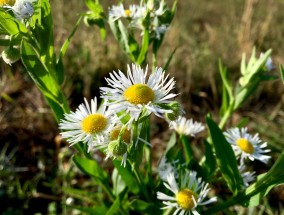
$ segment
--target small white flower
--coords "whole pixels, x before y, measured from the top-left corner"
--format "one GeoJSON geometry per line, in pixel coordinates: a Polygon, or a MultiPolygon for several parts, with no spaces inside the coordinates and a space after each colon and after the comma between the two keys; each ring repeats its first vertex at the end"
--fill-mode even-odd
{"type": "Polygon", "coordinates": [[[32,3],[37,0],[16,0],[15,4],[12,6],[5,6],[5,8],[11,9],[15,15],[17,19],[21,20],[26,19],[28,19],[32,17],[34,13],[34,7],[32,3]]]}
{"type": "Polygon", "coordinates": [[[164,201],[163,202],[166,206],[161,209],[175,208],[174,215],[180,214],[181,215],[190,215],[191,213],[195,215],[199,214],[196,209],[199,205],[206,205],[210,203],[215,202],[218,198],[214,197],[204,202],[204,200],[210,190],[208,187],[208,183],[202,182],[202,178],[197,178],[197,173],[193,171],[192,172],[186,171],[180,178],[181,181],[179,185],[176,181],[174,173],[170,173],[167,177],[167,182],[164,182],[165,187],[172,192],[175,196],[170,196],[166,194],[161,192],[157,192],[157,198],[164,201]]]}
{"type": "Polygon", "coordinates": [[[241,161],[242,164],[244,160],[245,159],[249,158],[248,159],[252,160],[256,159],[262,162],[267,163],[271,156],[265,155],[263,154],[271,151],[268,149],[263,149],[267,147],[267,143],[259,139],[258,133],[253,136],[247,132],[247,128],[232,128],[223,133],[225,136],[227,141],[231,144],[236,155],[240,157],[241,161]]]}
{"type": "Polygon", "coordinates": [[[105,104],[110,107],[108,109],[117,113],[123,111],[130,116],[129,125],[134,121],[137,121],[143,110],[148,114],[153,113],[159,117],[163,117],[163,114],[172,112],[172,110],[169,110],[163,107],[163,105],[170,103],[172,98],[177,95],[169,92],[174,88],[175,84],[173,78],[168,80],[169,75],[165,75],[165,73],[162,68],[156,68],[154,72],[147,78],[148,67],[146,67],[145,72],[140,66],[132,64],[132,70],[128,65],[127,77],[120,71],[118,73],[114,72],[110,74],[110,78],[106,78],[107,83],[111,87],[101,87],[102,98],[106,99],[105,104]]]}
{"type": "Polygon", "coordinates": [[[193,122],[193,120],[191,119],[187,120],[185,117],[181,117],[181,115],[177,120],[173,121],[170,122],[170,128],[175,130],[175,131],[181,135],[189,135],[194,137],[196,134],[204,130],[205,128],[201,123],[197,122],[193,122]]]}
{"type": "Polygon", "coordinates": [[[118,6],[114,5],[109,9],[109,17],[113,19],[113,20],[117,20],[123,17],[124,18],[137,19],[142,18],[143,14],[144,15],[143,11],[144,13],[145,8],[137,5],[131,5],[130,4],[129,9],[125,9],[123,5],[124,4],[119,4],[118,6]]]}
{"type": "Polygon", "coordinates": [[[238,167],[240,173],[243,179],[244,186],[247,187],[248,187],[250,182],[254,181],[256,177],[255,174],[254,170],[253,172],[246,171],[245,169],[246,167],[244,163],[241,163],[238,167]]]}
{"type": "Polygon", "coordinates": [[[64,119],[60,120],[59,127],[62,131],[61,133],[62,137],[67,139],[70,144],[73,145],[81,141],[86,142],[90,148],[93,144],[94,139],[99,142],[103,142],[105,137],[112,129],[115,122],[116,118],[112,116],[112,113],[106,110],[105,105],[99,110],[97,106],[97,101],[96,97],[91,100],[91,108],[86,99],[85,100],[85,104],[80,104],[76,111],[77,112],[72,112],[64,115],[64,119]]]}

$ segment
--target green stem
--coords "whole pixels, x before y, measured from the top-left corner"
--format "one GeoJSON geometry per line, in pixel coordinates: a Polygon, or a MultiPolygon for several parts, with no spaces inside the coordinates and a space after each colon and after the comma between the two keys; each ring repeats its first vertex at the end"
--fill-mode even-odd
{"type": "Polygon", "coordinates": [[[152,73],[154,73],[155,69],[157,66],[157,52],[153,51],[152,58],[152,73]]]}
{"type": "Polygon", "coordinates": [[[193,153],[191,148],[190,145],[190,144],[187,137],[183,135],[180,135],[180,140],[183,146],[185,157],[186,161],[186,165],[188,165],[193,157],[193,153]]]}
{"type": "Polygon", "coordinates": [[[149,193],[145,184],[139,171],[135,165],[133,168],[133,171],[135,175],[140,188],[140,192],[141,190],[142,192],[147,200],[147,201],[151,201],[151,199],[149,195],[149,193]]]}
{"type": "Polygon", "coordinates": [[[224,129],[225,126],[228,120],[231,116],[234,111],[234,102],[232,102],[226,111],[224,115],[223,115],[219,124],[219,127],[221,130],[224,129]]]}

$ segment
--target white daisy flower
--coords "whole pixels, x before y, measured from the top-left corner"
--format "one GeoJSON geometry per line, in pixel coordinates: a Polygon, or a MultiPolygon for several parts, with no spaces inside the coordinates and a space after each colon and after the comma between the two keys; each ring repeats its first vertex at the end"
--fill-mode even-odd
{"type": "Polygon", "coordinates": [[[247,128],[240,128],[242,129],[235,127],[237,128],[232,128],[224,132],[226,139],[232,146],[236,156],[240,156],[241,162],[242,164],[244,160],[245,159],[249,158],[248,159],[252,160],[256,159],[262,162],[267,163],[271,156],[265,155],[263,154],[271,151],[268,149],[264,149],[267,147],[267,143],[259,139],[258,133],[253,136],[247,132],[247,128]]]}
{"type": "Polygon", "coordinates": [[[114,5],[109,9],[109,18],[110,16],[113,20],[117,20],[123,17],[124,18],[137,19],[142,18],[143,14],[142,12],[146,9],[143,7],[141,7],[137,5],[131,5],[130,4],[129,9],[125,9],[123,5],[124,4],[119,4],[118,6],[114,5]]]}
{"type": "Polygon", "coordinates": [[[202,178],[197,178],[197,174],[195,171],[189,172],[187,170],[183,176],[182,174],[180,186],[176,181],[174,173],[170,173],[167,178],[167,182],[164,182],[165,187],[171,191],[175,196],[170,196],[166,194],[161,192],[157,192],[157,198],[164,201],[163,202],[166,206],[161,209],[175,208],[174,215],[190,215],[191,213],[195,215],[199,214],[196,209],[199,205],[206,205],[210,203],[215,202],[218,198],[214,197],[204,202],[204,200],[210,190],[208,187],[208,183],[202,182],[202,178]]]}
{"type": "Polygon", "coordinates": [[[92,146],[94,139],[98,142],[103,142],[105,137],[112,129],[116,119],[110,111],[106,110],[106,107],[104,106],[100,109],[98,109],[97,104],[97,97],[91,100],[91,108],[86,99],[85,99],[85,104],[80,104],[76,111],[77,112],[72,112],[64,115],[64,119],[60,120],[59,127],[62,131],[61,133],[62,137],[67,139],[71,146],[81,141],[86,142],[88,146],[92,146]]]}
{"type": "Polygon", "coordinates": [[[244,186],[247,187],[248,187],[250,182],[254,181],[256,177],[255,172],[256,171],[250,172],[245,170],[246,167],[244,163],[241,163],[238,167],[240,173],[243,179],[244,186]]]}
{"type": "Polygon", "coordinates": [[[162,68],[156,68],[147,80],[148,65],[144,71],[140,66],[132,64],[132,71],[129,65],[126,77],[120,70],[118,73],[114,72],[110,74],[110,78],[106,78],[107,83],[111,87],[101,87],[102,98],[106,100],[105,104],[109,106],[109,109],[117,113],[125,110],[125,114],[130,114],[130,119],[128,123],[130,124],[134,121],[137,121],[139,117],[143,110],[145,110],[147,114],[153,113],[159,117],[163,117],[163,114],[173,112],[167,108],[165,108],[165,104],[170,104],[172,98],[177,95],[169,92],[175,87],[175,82],[173,78],[168,80],[169,75],[165,75],[165,73],[162,68]]]}
{"type": "Polygon", "coordinates": [[[34,13],[34,7],[32,3],[37,0],[16,0],[15,4],[12,6],[5,6],[5,8],[11,9],[15,15],[17,19],[21,20],[26,19],[28,19],[32,17],[34,13]]]}
{"type": "Polygon", "coordinates": [[[191,119],[187,120],[185,117],[181,117],[181,115],[177,120],[173,121],[170,122],[170,128],[175,130],[175,131],[181,135],[185,135],[187,136],[189,135],[194,137],[196,134],[204,130],[206,128],[201,123],[197,122],[193,122],[193,120],[191,119]]]}

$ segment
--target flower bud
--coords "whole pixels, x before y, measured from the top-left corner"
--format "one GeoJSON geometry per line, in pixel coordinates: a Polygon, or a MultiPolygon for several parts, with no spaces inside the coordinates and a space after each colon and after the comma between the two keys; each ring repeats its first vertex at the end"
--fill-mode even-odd
{"type": "Polygon", "coordinates": [[[108,146],[108,151],[111,155],[115,157],[119,156],[123,156],[127,151],[127,145],[124,143],[120,141],[114,140],[115,141],[111,141],[108,146]]]}
{"type": "Polygon", "coordinates": [[[6,49],[2,52],[1,56],[2,54],[2,60],[3,58],[4,62],[10,65],[13,63],[14,63],[20,59],[20,50],[18,48],[10,47],[6,49]]]}
{"type": "Polygon", "coordinates": [[[173,102],[168,105],[170,110],[172,110],[172,112],[171,113],[167,113],[166,112],[165,117],[171,121],[173,121],[177,119],[178,117],[184,113],[183,108],[182,108],[180,103],[175,101],[173,102]]]}

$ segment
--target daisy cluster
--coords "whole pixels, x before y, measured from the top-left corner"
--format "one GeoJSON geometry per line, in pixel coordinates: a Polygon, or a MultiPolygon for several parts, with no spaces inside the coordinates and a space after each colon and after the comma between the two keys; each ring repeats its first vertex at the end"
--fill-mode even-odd
{"type": "Polygon", "coordinates": [[[146,29],[150,31],[150,35],[154,38],[160,40],[167,30],[171,20],[167,18],[167,13],[170,12],[165,3],[164,0],[160,1],[148,1],[147,5],[145,3],[138,5],[133,4],[126,8],[121,2],[119,5],[113,5],[109,10],[109,19],[114,21],[124,19],[128,20],[128,27],[133,28],[137,28],[142,30],[142,33],[146,29]]]}
{"type": "Polygon", "coordinates": [[[60,122],[59,127],[62,131],[62,137],[66,139],[72,145],[81,142],[87,143],[88,152],[100,149],[105,150],[106,158],[117,158],[122,160],[122,164],[125,166],[128,153],[130,152],[130,146],[136,148],[137,144],[143,143],[150,144],[142,138],[141,131],[142,125],[147,117],[152,113],[159,117],[164,118],[171,124],[172,123],[173,128],[178,127],[178,132],[182,132],[186,135],[194,135],[204,128],[199,124],[198,129],[193,129],[196,125],[191,122],[186,123],[182,120],[183,124],[178,126],[180,119],[178,118],[183,112],[181,105],[177,105],[177,102],[172,100],[177,94],[170,92],[175,88],[175,83],[174,79],[169,77],[162,68],[157,68],[150,74],[148,74],[148,66],[144,69],[134,64],[128,67],[126,75],[121,71],[110,73],[110,77],[106,79],[108,86],[100,88],[101,93],[101,97],[104,101],[99,109],[98,98],[92,99],[90,105],[85,98],[85,102],[79,106],[75,112],[66,113],[60,122]],[[135,124],[137,133],[133,136],[133,127],[135,124]],[[167,118],[171,117],[172,121],[167,118]]]}

